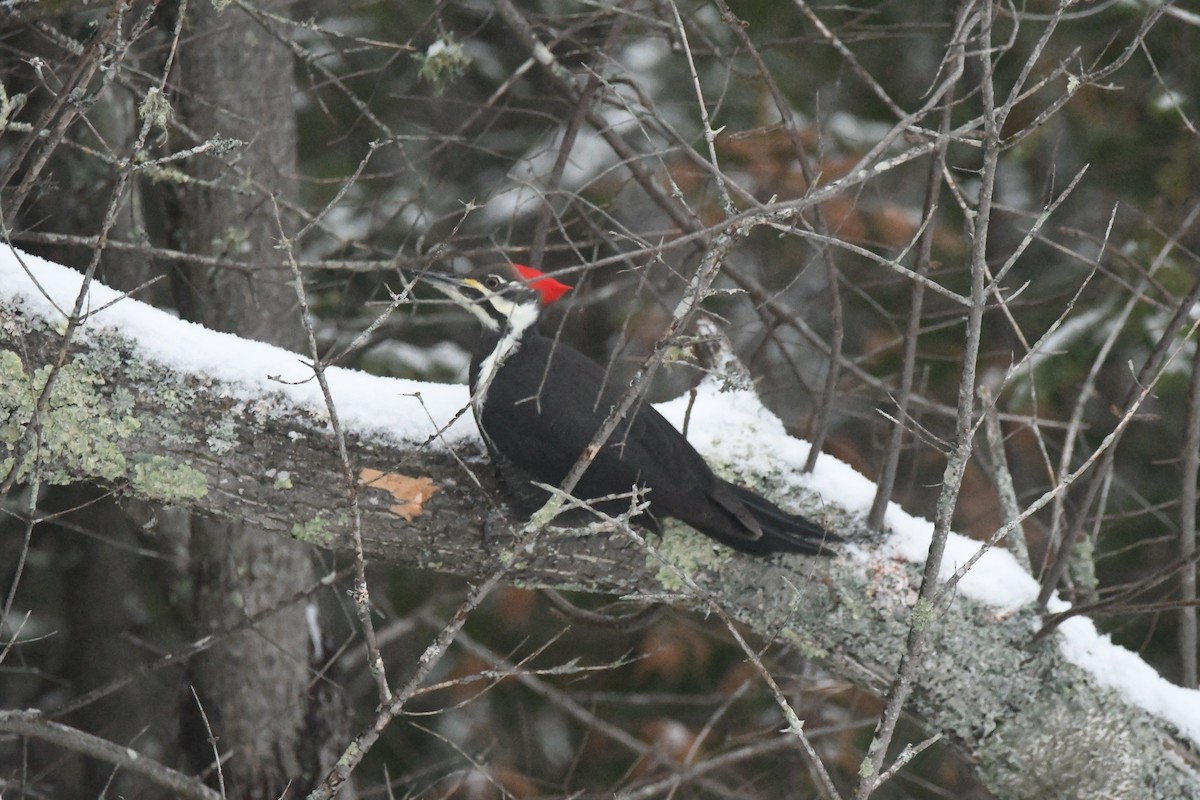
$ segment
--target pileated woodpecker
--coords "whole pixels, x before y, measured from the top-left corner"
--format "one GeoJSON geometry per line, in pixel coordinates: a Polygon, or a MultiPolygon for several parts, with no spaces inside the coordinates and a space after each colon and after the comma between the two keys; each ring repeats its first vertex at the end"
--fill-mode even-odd
{"type": "MultiPolygon", "coordinates": [[[[618,401],[621,392],[605,380],[605,370],[576,350],[535,330],[541,308],[570,288],[532,268],[517,267],[523,280],[496,270],[464,279],[428,272],[420,276],[476,317],[483,329],[472,350],[469,378],[474,414],[489,450],[517,504],[529,512],[547,500],[547,493],[529,482],[560,485],[618,401]]],[[[840,540],[804,517],[786,512],[755,492],[717,477],[692,445],[653,407],[642,403],[628,413],[593,460],[571,493],[585,501],[629,493],[635,487],[647,489],[648,509],[634,520],[661,535],[660,518],[674,517],[723,544],[748,554],[763,555],[778,552],[817,554],[829,552],[828,544],[840,540]]],[[[611,499],[591,504],[605,513],[618,514],[629,508],[629,500],[611,499]]]]}

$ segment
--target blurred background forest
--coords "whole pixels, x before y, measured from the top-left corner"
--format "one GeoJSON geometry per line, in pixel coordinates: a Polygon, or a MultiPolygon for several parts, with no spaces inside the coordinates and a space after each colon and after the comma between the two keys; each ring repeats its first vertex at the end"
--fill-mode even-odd
{"type": "MultiPolygon", "coordinates": [[[[1200,411],[1200,355],[1192,342],[1200,253],[1200,13],[1145,2],[993,3],[659,2],[273,2],[5,3],[0,13],[0,214],[11,245],[81,269],[95,263],[97,279],[192,320],[298,349],[304,346],[288,254],[298,262],[321,353],[343,366],[432,381],[464,382],[472,322],[461,313],[407,296],[398,268],[462,270],[511,260],[541,268],[576,288],[547,312],[545,326],[627,379],[652,349],[712,239],[744,222],[706,306],[754,377],[759,395],[792,432],[855,466],[912,514],[933,518],[954,431],[972,253],[983,213],[991,287],[983,317],[977,380],[994,398],[1019,508],[1086,462],[1130,408],[1131,396],[1155,383],[1112,453],[1023,525],[1033,572],[1074,602],[1095,603],[1098,623],[1174,681],[1196,686],[1194,539],[1200,411]],[[1012,98],[991,150],[985,117],[1012,98]]],[[[227,550],[227,529],[176,511],[116,503],[103,487],[14,485],[0,501],[0,701],[4,708],[67,708],[63,722],[216,779],[204,723],[216,730],[233,796],[276,797],[321,777],[329,755],[283,751],[262,729],[291,727],[337,751],[378,702],[347,585],[318,586],[317,579],[346,562],[314,549],[282,555],[227,550]],[[239,629],[202,655],[180,659],[95,702],[75,703],[83,694],[222,625],[239,629]],[[239,729],[214,696],[255,694],[264,679],[306,699],[239,729]],[[278,604],[294,615],[276,631],[244,623],[244,613],[278,604]],[[216,595],[243,594],[231,607],[203,587],[221,570],[235,576],[216,595]],[[266,646],[262,660],[246,667],[243,650],[266,646]],[[305,612],[321,624],[314,654],[305,612]],[[235,561],[273,565],[249,575],[235,561]]],[[[819,797],[804,757],[784,739],[778,705],[719,621],[671,611],[641,631],[589,630],[555,613],[536,592],[505,587],[474,614],[408,716],[390,727],[354,777],[357,797],[666,797],[819,797]],[[496,678],[515,661],[529,668],[518,677],[496,678]]],[[[786,648],[764,643],[764,655],[838,786],[852,786],[882,703],[786,648]]],[[[400,681],[465,591],[461,579],[370,564],[375,623],[391,680],[400,681]]],[[[58,747],[0,738],[0,794],[15,797],[160,797],[151,782],[58,747]]],[[[874,793],[877,798],[989,798],[970,767],[939,743],[874,793]]],[[[954,529],[985,540],[1008,518],[994,457],[981,446],[967,466],[954,529]]],[[[650,390],[656,400],[684,394],[703,374],[685,347],[650,390]]],[[[904,722],[901,742],[922,739],[918,725],[904,722]]]]}

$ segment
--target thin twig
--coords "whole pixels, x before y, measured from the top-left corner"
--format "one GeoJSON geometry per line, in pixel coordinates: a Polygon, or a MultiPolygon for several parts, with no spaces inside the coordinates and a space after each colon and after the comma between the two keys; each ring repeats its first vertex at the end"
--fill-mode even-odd
{"type": "Polygon", "coordinates": [[[1180,610],[1178,625],[1181,674],[1180,681],[1183,686],[1197,688],[1197,620],[1195,604],[1197,597],[1197,568],[1192,558],[1196,552],[1196,525],[1197,479],[1200,474],[1200,343],[1193,342],[1192,372],[1189,390],[1189,401],[1182,453],[1179,546],[1180,557],[1188,561],[1180,576],[1180,600],[1185,604],[1180,610]]]}
{"type": "MultiPolygon", "coordinates": [[[[999,159],[999,133],[1003,120],[993,113],[994,99],[992,94],[993,64],[989,47],[992,36],[990,8],[985,5],[982,14],[977,11],[973,2],[968,2],[958,10],[958,20],[977,19],[982,52],[980,56],[980,85],[986,123],[984,130],[984,162],[981,170],[971,252],[971,306],[967,315],[957,402],[957,417],[953,449],[948,455],[936,508],[936,518],[918,596],[910,618],[906,647],[888,693],[886,704],[859,772],[860,778],[853,796],[855,800],[866,800],[874,791],[884,771],[884,762],[904,706],[914,687],[925,646],[934,627],[934,600],[940,588],[940,570],[972,444],[976,370],[986,301],[987,247],[992,202],[999,159]]],[[[963,37],[956,37],[953,49],[955,62],[964,58],[965,42],[963,37]]]]}
{"type": "MultiPolygon", "coordinates": [[[[1165,373],[1165,367],[1146,382],[1141,391],[1132,401],[1114,429],[1107,435],[1078,468],[1058,480],[1054,485],[1028,506],[1016,517],[1006,522],[968,559],[956,569],[952,576],[946,579],[934,603],[935,607],[949,597],[955,586],[990,548],[1010,534],[1014,528],[1020,525],[1055,499],[1061,496],[1098,461],[1107,457],[1115,448],[1127,426],[1135,419],[1142,405],[1151,395],[1159,380],[1165,373]]],[[[1200,325],[1198,320],[1188,335],[1193,334],[1200,325]]],[[[1178,348],[1171,357],[1178,353],[1178,348]]]]}
{"type": "MultiPolygon", "coordinates": [[[[1177,350],[1177,338],[1190,316],[1191,310],[1200,300],[1200,280],[1197,280],[1186,295],[1178,302],[1175,312],[1165,326],[1154,348],[1144,361],[1120,406],[1123,415],[1120,423],[1113,433],[1119,437],[1131,417],[1128,412],[1145,396],[1146,388],[1156,381],[1162,367],[1177,350]]],[[[1043,609],[1071,561],[1071,552],[1082,531],[1089,511],[1109,479],[1109,475],[1115,463],[1116,449],[1115,444],[1106,450],[1090,480],[1076,520],[1059,543],[1054,559],[1044,577],[1038,599],[1039,606],[1043,609]]]]}
{"type": "MultiPolygon", "coordinates": [[[[454,615],[418,658],[417,667],[402,688],[391,694],[389,702],[378,711],[371,723],[352,740],[334,766],[319,785],[308,796],[308,800],[331,800],[357,767],[395,717],[399,715],[435,666],[442,658],[466,621],[509,571],[510,563],[505,563],[478,584],[472,587],[454,615]]],[[[522,529],[516,544],[518,553],[530,548],[544,525],[532,521],[522,529]]]]}
{"type": "Polygon", "coordinates": [[[223,759],[218,747],[218,739],[212,729],[209,719],[198,694],[194,686],[188,686],[195,703],[207,736],[206,740],[213,750],[213,760],[212,764],[215,769],[217,777],[220,797],[227,798],[223,769],[223,759]]]}
{"type": "MultiPolygon", "coordinates": [[[[581,128],[589,110],[595,102],[595,95],[601,84],[597,74],[591,72],[585,84],[579,92],[577,103],[563,131],[556,158],[551,170],[545,181],[544,196],[540,205],[530,248],[530,265],[536,269],[543,270],[543,261],[553,208],[552,197],[560,186],[581,128]]],[[[596,51],[597,56],[603,56],[619,41],[628,19],[627,14],[619,13],[611,26],[604,42],[596,51]]],[[[624,0],[626,6],[633,0],[624,0]]]]}
{"type": "MultiPolygon", "coordinates": [[[[997,414],[995,402],[990,390],[986,385],[980,385],[979,392],[984,418],[985,441],[988,451],[993,481],[997,489],[1003,523],[1008,523],[1020,515],[1019,505],[1005,451],[1003,431],[997,414]]],[[[1004,525],[1010,530],[1005,540],[1009,549],[1020,565],[1027,570],[1032,569],[1023,530],[1019,525],[1004,525]]]]}
{"type": "Polygon", "coordinates": [[[293,259],[292,240],[286,236],[278,204],[272,204],[281,239],[280,245],[292,266],[294,285],[311,360],[311,366],[322,393],[337,446],[351,512],[351,533],[354,551],[355,571],[355,587],[352,595],[369,656],[369,671],[375,680],[381,702],[387,704],[393,697],[387,681],[386,669],[379,648],[371,615],[370,593],[366,578],[366,563],[362,541],[362,514],[358,499],[359,482],[352,464],[343,430],[325,372],[325,365],[320,356],[307,299],[303,275],[293,259]]]}
{"type": "Polygon", "coordinates": [[[704,137],[708,151],[708,156],[722,208],[727,216],[733,216],[734,209],[725,177],[721,174],[715,146],[716,135],[720,132],[712,128],[707,106],[688,36],[677,6],[673,0],[669,4],[678,35],[690,73],[693,90],[696,96],[696,108],[700,116],[704,137]]]}
{"type": "Polygon", "coordinates": [[[196,800],[221,800],[225,795],[206,786],[200,780],[177,771],[142,753],[58,722],[49,721],[33,712],[18,710],[0,710],[0,730],[7,733],[36,738],[120,767],[144,777],[181,797],[196,800]]]}
{"type": "MultiPolygon", "coordinates": [[[[891,499],[905,436],[909,428],[909,408],[913,395],[912,387],[916,368],[917,354],[924,304],[925,283],[921,281],[913,281],[910,290],[908,318],[903,340],[902,364],[899,382],[895,394],[896,411],[888,445],[883,457],[874,498],[867,519],[868,527],[877,530],[882,530],[887,509],[891,499]]],[[[922,217],[930,222],[924,228],[918,246],[916,272],[922,276],[928,276],[936,228],[936,214],[941,186],[941,176],[945,168],[947,140],[940,136],[927,173],[922,217]]],[[[954,93],[952,88],[947,94],[941,117],[940,130],[944,134],[949,128],[953,106],[954,93]]]]}

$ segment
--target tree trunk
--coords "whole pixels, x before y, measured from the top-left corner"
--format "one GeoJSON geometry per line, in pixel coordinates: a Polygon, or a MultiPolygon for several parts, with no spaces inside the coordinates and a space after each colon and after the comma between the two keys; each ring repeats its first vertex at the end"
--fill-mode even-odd
{"type": "MultiPolygon", "coordinates": [[[[210,2],[190,3],[179,58],[183,122],[201,140],[219,136],[247,143],[224,157],[198,160],[197,181],[184,186],[178,229],[186,232],[189,252],[243,259],[254,264],[279,260],[272,246],[281,238],[272,197],[287,198],[294,194],[296,149],[291,56],[287,48],[235,5],[218,12],[210,2]]],[[[302,606],[294,606],[195,659],[190,672],[196,694],[184,693],[187,747],[198,769],[211,764],[215,753],[230,756],[221,767],[229,796],[269,799],[302,795],[306,788],[297,776],[314,776],[320,766],[303,763],[307,694],[312,648],[302,606]]],[[[309,546],[264,534],[248,523],[197,517],[191,523],[190,555],[197,634],[232,624],[315,581],[309,546]]],[[[295,292],[286,273],[244,272],[183,265],[172,275],[180,315],[209,327],[296,349],[302,339],[295,292]]],[[[285,15],[290,3],[269,1],[258,6],[285,15]]]]}

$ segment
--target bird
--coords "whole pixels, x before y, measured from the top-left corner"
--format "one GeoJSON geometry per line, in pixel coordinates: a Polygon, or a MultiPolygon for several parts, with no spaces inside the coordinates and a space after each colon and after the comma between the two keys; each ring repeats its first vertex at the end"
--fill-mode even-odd
{"type": "MultiPolygon", "coordinates": [[[[417,276],[474,316],[483,331],[472,342],[469,375],[472,410],[490,455],[515,506],[529,513],[541,507],[550,494],[533,483],[560,486],[617,403],[622,391],[610,382],[601,366],[565,343],[539,333],[536,327],[544,307],[572,288],[529,266],[490,268],[466,278],[428,270],[417,276]]],[[[644,492],[645,507],[632,521],[662,537],[664,518],[675,518],[721,544],[750,555],[765,556],[776,553],[832,554],[830,545],[841,540],[806,517],[786,511],[758,493],[717,476],[691,443],[649,403],[639,403],[627,412],[570,493],[602,513],[613,515],[629,510],[632,490],[644,492]]]]}

